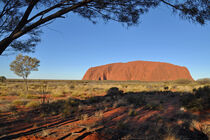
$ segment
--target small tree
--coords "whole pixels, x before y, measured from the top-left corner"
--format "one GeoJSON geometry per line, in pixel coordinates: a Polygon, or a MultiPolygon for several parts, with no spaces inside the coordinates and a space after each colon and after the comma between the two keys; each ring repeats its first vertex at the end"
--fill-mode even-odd
{"type": "Polygon", "coordinates": [[[5,82],[6,81],[6,77],[4,76],[0,76],[0,82],[5,82]]]}
{"type": "Polygon", "coordinates": [[[13,61],[10,65],[10,70],[12,71],[17,75],[23,78],[25,83],[26,91],[28,94],[28,88],[27,79],[29,75],[31,72],[32,71],[38,71],[38,67],[41,65],[39,65],[40,61],[38,59],[30,57],[31,56],[24,56],[21,54],[20,54],[15,58],[17,59],[13,61]]]}

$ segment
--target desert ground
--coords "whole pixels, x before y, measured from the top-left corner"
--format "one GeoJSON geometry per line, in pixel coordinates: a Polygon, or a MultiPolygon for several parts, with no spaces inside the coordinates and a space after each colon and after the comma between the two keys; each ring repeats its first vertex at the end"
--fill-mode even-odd
{"type": "Polygon", "coordinates": [[[194,81],[184,80],[180,80],[165,82],[151,82],[129,81],[120,82],[118,81],[105,81],[63,80],[28,80],[28,93],[26,93],[23,80],[12,79],[8,79],[0,83],[0,139],[4,140],[15,139],[25,140],[30,139],[35,139],[40,140],[44,139],[55,140],[53,139],[64,140],[116,140],[120,139],[125,140],[133,140],[137,139],[148,140],[208,140],[210,137],[210,82],[205,80],[194,81]]]}

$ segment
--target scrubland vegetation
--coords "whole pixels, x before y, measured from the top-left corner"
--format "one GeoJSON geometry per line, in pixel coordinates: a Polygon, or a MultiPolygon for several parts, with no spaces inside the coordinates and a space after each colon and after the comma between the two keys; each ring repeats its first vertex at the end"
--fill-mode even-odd
{"type": "Polygon", "coordinates": [[[165,82],[151,82],[129,81],[119,82],[121,81],[81,81],[49,80],[28,80],[28,92],[25,92],[23,80],[9,79],[0,82],[0,139],[9,139],[27,137],[30,139],[32,137],[56,139],[82,139],[88,137],[101,137],[105,139],[132,139],[136,138],[149,139],[164,139],[168,140],[183,139],[208,139],[210,136],[209,115],[210,103],[210,81],[206,79],[195,81],[181,80],[165,82]],[[16,127],[21,125],[21,127],[16,127]]]}

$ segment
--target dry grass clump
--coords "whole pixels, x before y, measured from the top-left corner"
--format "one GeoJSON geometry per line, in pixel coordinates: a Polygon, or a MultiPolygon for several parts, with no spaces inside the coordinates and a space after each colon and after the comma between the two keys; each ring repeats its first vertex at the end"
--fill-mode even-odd
{"type": "Polygon", "coordinates": [[[66,96],[65,93],[61,92],[55,92],[57,93],[53,93],[52,96],[53,97],[65,97],[66,96]]]}
{"type": "Polygon", "coordinates": [[[88,118],[88,114],[82,114],[80,118],[82,120],[87,120],[88,118]]]}
{"type": "Polygon", "coordinates": [[[148,110],[163,110],[163,105],[162,104],[148,103],[147,103],[144,108],[148,110]]]}
{"type": "Polygon", "coordinates": [[[36,108],[40,106],[40,102],[38,101],[32,101],[28,102],[25,106],[27,108],[36,108]]]}
{"type": "Polygon", "coordinates": [[[33,94],[29,94],[21,93],[19,96],[19,97],[27,99],[39,99],[40,97],[40,96],[33,94]]]}
{"type": "Polygon", "coordinates": [[[134,109],[129,109],[128,114],[130,116],[136,116],[137,114],[136,110],[134,109]]]}
{"type": "Polygon", "coordinates": [[[173,134],[169,134],[167,135],[162,139],[165,140],[180,140],[180,139],[175,137],[177,136],[173,134]]]}
{"type": "Polygon", "coordinates": [[[94,116],[98,118],[102,118],[103,116],[103,110],[98,110],[100,111],[96,111],[94,116]]]}
{"type": "Polygon", "coordinates": [[[6,104],[8,105],[0,106],[0,113],[3,112],[10,112],[14,110],[15,107],[17,110],[16,106],[10,104],[6,104]]]}
{"type": "Polygon", "coordinates": [[[120,99],[114,102],[112,106],[114,108],[116,108],[122,106],[127,106],[128,104],[127,100],[125,98],[121,98],[123,99],[120,99]]]}
{"type": "Polygon", "coordinates": [[[17,100],[13,100],[12,103],[12,104],[16,106],[20,106],[23,105],[23,106],[27,104],[29,101],[28,100],[20,99],[15,99],[17,100]]]}

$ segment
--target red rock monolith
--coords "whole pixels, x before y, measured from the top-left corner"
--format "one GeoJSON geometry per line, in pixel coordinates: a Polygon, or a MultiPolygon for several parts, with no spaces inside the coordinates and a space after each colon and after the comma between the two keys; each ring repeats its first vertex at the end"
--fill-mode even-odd
{"type": "Polygon", "coordinates": [[[190,73],[186,67],[175,65],[168,63],[159,62],[143,61],[132,61],[134,62],[120,63],[116,63],[110,64],[94,67],[89,68],[85,74],[82,80],[105,80],[124,81],[131,80],[150,81],[168,81],[182,79],[193,80],[193,79],[190,74],[190,73]]]}

